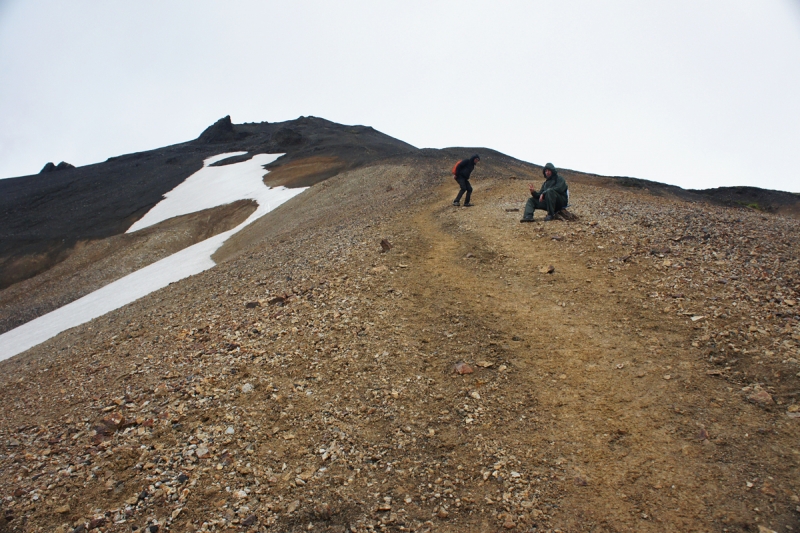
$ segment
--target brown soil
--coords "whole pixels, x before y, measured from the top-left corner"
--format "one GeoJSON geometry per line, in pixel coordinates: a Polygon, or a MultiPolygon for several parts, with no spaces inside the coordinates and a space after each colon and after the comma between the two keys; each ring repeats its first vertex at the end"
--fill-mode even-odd
{"type": "Polygon", "coordinates": [[[264,183],[270,187],[283,186],[291,188],[308,187],[325,180],[337,174],[346,168],[346,163],[337,157],[331,156],[314,156],[288,162],[272,169],[264,178],[264,183]]]}
{"type": "Polygon", "coordinates": [[[456,186],[445,175],[449,159],[431,157],[397,161],[336,175],[273,211],[221,251],[217,268],[173,285],[3,363],[0,408],[0,487],[6,531],[71,529],[102,519],[101,531],[132,531],[157,522],[164,531],[751,531],[799,529],[798,367],[798,220],[746,210],[715,207],[577,181],[570,186],[576,222],[519,224],[528,179],[540,183],[539,169],[489,159],[475,172],[474,208],[449,207],[456,186]],[[463,361],[473,373],[453,372],[463,361]],[[383,238],[393,246],[383,254],[383,238]]]}

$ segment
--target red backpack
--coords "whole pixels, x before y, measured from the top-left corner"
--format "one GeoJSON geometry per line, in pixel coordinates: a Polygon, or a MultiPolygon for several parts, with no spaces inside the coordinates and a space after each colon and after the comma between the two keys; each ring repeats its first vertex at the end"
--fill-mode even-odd
{"type": "Polygon", "coordinates": [[[457,169],[461,161],[459,161],[461,160],[457,161],[451,170],[451,173],[454,177],[455,179],[456,175],[457,169]]]}

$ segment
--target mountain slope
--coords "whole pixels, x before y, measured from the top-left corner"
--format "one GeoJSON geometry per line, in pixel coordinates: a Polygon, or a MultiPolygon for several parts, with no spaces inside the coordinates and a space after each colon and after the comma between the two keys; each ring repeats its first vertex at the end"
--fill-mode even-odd
{"type": "Polygon", "coordinates": [[[269,186],[305,187],[326,179],[335,174],[394,154],[415,152],[416,148],[367,127],[341,125],[313,117],[303,117],[289,122],[235,125],[226,117],[204,131],[197,140],[152,151],[111,158],[103,163],[21,178],[0,180],[0,289],[11,287],[0,294],[0,333],[40,316],[181,249],[234,227],[250,213],[237,206],[224,206],[164,223],[146,232],[128,236],[123,233],[163,198],[165,194],[201,168],[204,159],[222,153],[247,152],[217,165],[226,165],[248,159],[259,153],[286,153],[270,166],[269,186]]]}
{"type": "Polygon", "coordinates": [[[683,200],[568,175],[577,222],[518,224],[529,181],[541,182],[541,169],[497,154],[486,155],[475,173],[475,208],[450,208],[456,185],[446,172],[459,152],[426,150],[379,160],[335,175],[274,210],[220,251],[218,267],[175,284],[2,363],[0,489],[6,530],[36,527],[66,531],[81,523],[104,521],[103,531],[127,531],[157,522],[170,530],[365,531],[379,529],[422,531],[560,530],[565,531],[753,531],[760,525],[782,531],[798,527],[798,348],[798,220],[683,200]],[[454,373],[458,362],[469,363],[473,373],[454,373]],[[383,238],[394,246],[382,253],[383,238]]]}

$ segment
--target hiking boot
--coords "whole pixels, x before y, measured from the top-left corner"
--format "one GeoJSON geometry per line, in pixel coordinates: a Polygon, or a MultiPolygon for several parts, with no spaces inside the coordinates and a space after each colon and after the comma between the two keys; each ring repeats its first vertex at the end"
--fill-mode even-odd
{"type": "Polygon", "coordinates": [[[523,217],[520,221],[520,223],[534,222],[534,218],[533,217],[527,218],[529,217],[523,217]]]}
{"type": "Polygon", "coordinates": [[[470,203],[466,203],[465,202],[464,207],[471,207],[475,205],[471,203],[470,203]]]}
{"type": "Polygon", "coordinates": [[[460,207],[460,202],[458,201],[453,201],[452,205],[455,207],[460,207]]]}
{"type": "Polygon", "coordinates": [[[551,221],[555,219],[554,215],[548,214],[545,218],[544,220],[547,221],[551,221]]]}

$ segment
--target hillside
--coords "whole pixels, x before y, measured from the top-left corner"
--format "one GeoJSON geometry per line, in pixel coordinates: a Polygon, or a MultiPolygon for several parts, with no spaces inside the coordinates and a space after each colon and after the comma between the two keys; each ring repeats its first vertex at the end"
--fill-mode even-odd
{"type": "MultiPolygon", "coordinates": [[[[541,169],[486,150],[473,178],[475,208],[451,208],[455,185],[447,173],[454,160],[472,149],[408,151],[370,160],[329,177],[251,225],[216,254],[219,265],[2,362],[0,409],[0,531],[224,531],[796,531],[800,528],[799,365],[800,222],[794,217],[697,201],[567,171],[576,222],[518,224],[529,181],[541,183],[541,169]]],[[[319,169],[298,163],[286,179],[301,180],[319,169]]]]}
{"type": "Polygon", "coordinates": [[[204,159],[221,153],[246,152],[243,156],[227,159],[219,165],[235,163],[259,153],[282,153],[286,154],[270,165],[269,186],[302,187],[312,185],[340,172],[392,155],[417,151],[414,147],[365,126],[345,126],[315,117],[305,117],[281,123],[232,124],[228,116],[206,129],[196,140],[150,151],[114,157],[102,163],[18,178],[0,180],[0,334],[68,303],[132,272],[202,240],[235,227],[255,209],[254,205],[239,203],[175,218],[142,232],[128,235],[124,232],[162,199],[164,195],[202,167],[204,159]]]}

